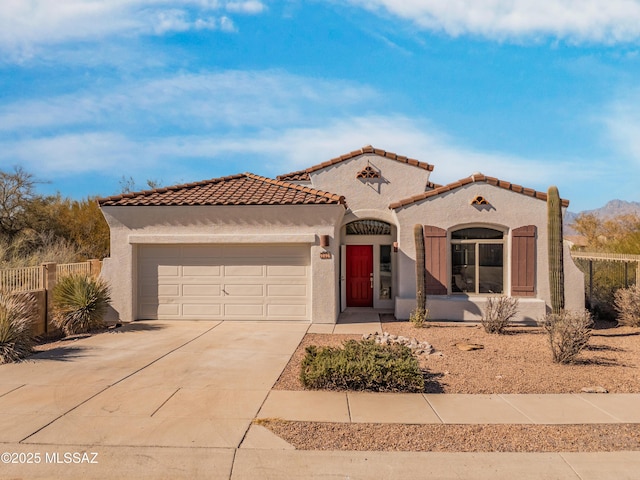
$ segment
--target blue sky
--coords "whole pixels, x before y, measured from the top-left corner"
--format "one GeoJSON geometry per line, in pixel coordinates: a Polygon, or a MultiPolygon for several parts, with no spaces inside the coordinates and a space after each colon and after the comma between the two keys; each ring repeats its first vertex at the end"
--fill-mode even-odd
{"type": "Polygon", "coordinates": [[[575,211],[597,208],[613,198],[640,202],[640,0],[284,0],[1,0],[0,5],[0,170],[20,165],[43,181],[38,190],[76,198],[120,193],[122,178],[133,177],[142,189],[149,178],[165,185],[195,181],[247,171],[267,176],[305,168],[369,144],[436,165],[430,180],[443,184],[480,172],[542,191],[554,183],[575,211]]]}

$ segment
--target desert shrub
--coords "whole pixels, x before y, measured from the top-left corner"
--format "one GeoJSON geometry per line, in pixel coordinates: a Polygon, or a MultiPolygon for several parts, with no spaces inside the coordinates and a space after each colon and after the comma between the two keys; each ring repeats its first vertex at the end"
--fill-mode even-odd
{"type": "Polygon", "coordinates": [[[593,321],[589,310],[577,311],[564,310],[559,314],[547,314],[542,322],[542,324],[548,334],[553,360],[554,362],[563,364],[572,363],[576,357],[586,346],[590,338],[593,321]]]}
{"type": "Polygon", "coordinates": [[[17,361],[29,355],[32,351],[33,341],[32,326],[36,320],[36,316],[35,299],[30,294],[13,295],[0,291],[0,364],[17,361]]]}
{"type": "Polygon", "coordinates": [[[428,318],[429,312],[427,308],[416,307],[410,314],[409,319],[412,325],[416,328],[421,328],[425,326],[425,323],[428,318]]]}
{"type": "Polygon", "coordinates": [[[615,300],[614,302],[615,308],[618,313],[618,324],[636,327],[640,327],[640,286],[637,285],[634,287],[618,289],[615,294],[615,300]]]}
{"type": "Polygon", "coordinates": [[[109,288],[103,280],[82,275],[72,275],[60,279],[53,290],[54,324],[63,331],[66,335],[84,333],[104,326],[103,318],[110,300],[109,288]]]}
{"type": "Polygon", "coordinates": [[[514,297],[501,296],[499,297],[489,297],[486,308],[482,317],[481,322],[486,332],[489,333],[503,334],[505,329],[518,312],[518,299],[514,297]]]}
{"type": "Polygon", "coordinates": [[[316,389],[323,389],[407,392],[420,392],[424,390],[424,379],[417,360],[406,346],[397,344],[389,345],[380,345],[371,340],[361,341],[349,340],[344,343],[343,348],[308,346],[302,363],[300,379],[305,387],[316,389]]]}

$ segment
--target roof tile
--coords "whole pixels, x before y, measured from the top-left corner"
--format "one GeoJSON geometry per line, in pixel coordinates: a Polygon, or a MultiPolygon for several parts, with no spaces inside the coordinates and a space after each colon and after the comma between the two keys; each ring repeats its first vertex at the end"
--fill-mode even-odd
{"type": "Polygon", "coordinates": [[[301,171],[293,172],[278,176],[277,178],[282,180],[299,181],[297,177],[302,177],[303,181],[309,180],[309,173],[337,164],[364,154],[369,154],[373,153],[399,162],[408,164],[429,171],[433,171],[433,165],[414,159],[398,155],[395,153],[386,151],[381,149],[377,149],[369,145],[362,148],[321,163],[301,171]],[[302,175],[306,172],[306,176],[302,175]]]}
{"type": "Polygon", "coordinates": [[[345,204],[344,197],[303,186],[259,176],[249,173],[234,175],[205,181],[119,195],[100,199],[98,203],[102,206],[190,206],[213,205],[285,205],[308,204],[345,204]]]}
{"type": "MultiPolygon", "coordinates": [[[[437,186],[433,189],[412,197],[400,200],[389,205],[389,209],[397,209],[428,198],[437,196],[469,184],[483,182],[532,197],[541,200],[546,201],[548,197],[546,193],[527,188],[498,179],[494,177],[489,177],[482,174],[475,174],[471,176],[443,186],[437,186]]],[[[570,201],[562,199],[562,207],[568,207],[570,201]]]]}

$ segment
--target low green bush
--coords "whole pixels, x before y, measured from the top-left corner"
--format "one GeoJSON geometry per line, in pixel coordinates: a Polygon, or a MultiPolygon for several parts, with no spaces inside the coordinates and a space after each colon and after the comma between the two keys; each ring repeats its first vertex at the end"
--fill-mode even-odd
{"type": "Polygon", "coordinates": [[[397,344],[389,345],[380,345],[371,340],[362,341],[350,340],[344,343],[343,348],[308,346],[302,363],[300,379],[305,387],[313,389],[351,390],[403,392],[420,392],[424,390],[424,378],[417,360],[406,346],[397,344]]]}
{"type": "Polygon", "coordinates": [[[103,318],[110,301],[109,288],[103,280],[82,275],[72,275],[60,279],[53,291],[54,317],[54,324],[67,335],[86,333],[92,330],[104,327],[103,318]]]}
{"type": "Polygon", "coordinates": [[[26,357],[32,352],[33,342],[32,326],[36,320],[36,314],[35,299],[29,294],[14,295],[0,291],[0,364],[14,362],[22,359],[26,357]]]}

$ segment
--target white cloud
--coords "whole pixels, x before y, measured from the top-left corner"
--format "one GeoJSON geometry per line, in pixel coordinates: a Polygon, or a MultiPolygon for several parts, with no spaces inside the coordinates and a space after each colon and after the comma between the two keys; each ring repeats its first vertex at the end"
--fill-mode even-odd
{"type": "Polygon", "coordinates": [[[226,9],[230,12],[238,13],[255,14],[262,13],[266,8],[262,2],[254,0],[250,0],[248,1],[231,1],[226,4],[226,9]]]}
{"type": "Polygon", "coordinates": [[[188,129],[195,132],[221,126],[232,128],[257,128],[266,126],[275,127],[294,123],[303,124],[310,122],[309,112],[330,112],[375,100],[379,96],[372,88],[352,82],[312,79],[276,71],[227,71],[219,73],[177,75],[164,78],[141,80],[110,87],[108,91],[98,90],[17,102],[0,107],[0,131],[13,135],[21,135],[40,130],[58,130],[62,128],[99,128],[113,124],[127,130],[143,125],[145,130],[151,131],[156,123],[168,124],[171,128],[188,129]]]}
{"type": "Polygon", "coordinates": [[[441,32],[454,36],[465,35],[477,35],[493,39],[508,39],[552,37],[581,42],[585,41],[611,43],[633,41],[640,38],[640,3],[636,0],[443,0],[347,0],[351,3],[373,11],[384,11],[412,22],[424,29],[441,32]]]}
{"type": "Polygon", "coordinates": [[[182,31],[193,29],[212,29],[219,28],[223,31],[235,31],[232,20],[223,15],[215,16],[210,13],[226,11],[241,14],[257,14],[265,9],[261,2],[256,1],[238,2],[224,2],[211,0],[23,0],[1,0],[0,5],[0,52],[17,57],[31,55],[38,46],[78,40],[98,40],[111,35],[129,35],[152,34],[161,35],[169,32],[182,31]]]}

